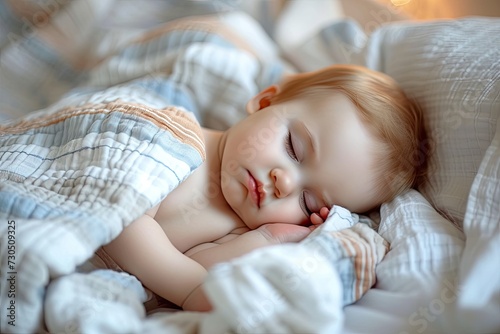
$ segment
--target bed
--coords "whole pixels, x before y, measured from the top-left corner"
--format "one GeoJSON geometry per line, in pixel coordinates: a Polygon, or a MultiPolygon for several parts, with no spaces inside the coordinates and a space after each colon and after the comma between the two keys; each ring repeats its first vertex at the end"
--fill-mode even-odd
{"type": "Polygon", "coordinates": [[[275,2],[260,2],[252,8],[228,1],[204,2],[154,1],[134,2],[77,0],[71,3],[72,19],[81,23],[85,55],[79,68],[60,65],[53,50],[40,44],[33,32],[44,25],[14,20],[1,2],[0,135],[0,203],[2,332],[37,332],[300,333],[500,333],[500,122],[500,19],[481,17],[427,21],[404,21],[392,6],[374,16],[371,8],[358,7],[358,14],[365,11],[365,22],[347,16],[339,2],[320,1],[324,7],[277,6],[275,2]],[[312,257],[309,248],[293,244],[265,248],[211,270],[206,285],[215,310],[206,314],[162,308],[147,314],[142,302],[150,297],[135,278],[108,270],[93,270],[91,259],[98,247],[108,242],[147,207],[157,202],[203,161],[203,149],[191,127],[195,117],[202,125],[223,130],[243,117],[244,104],[251,96],[288,73],[313,70],[335,63],[359,64],[391,75],[423,107],[431,139],[422,145],[432,148],[429,179],[422,187],[404,193],[367,218],[378,224],[378,233],[391,247],[376,268],[376,285],[344,306],[340,296],[347,290],[339,282],[339,274],[322,256],[312,257]],[[182,37],[161,42],[168,29],[163,25],[185,15],[212,14],[204,30],[226,38],[215,47],[199,44],[158,55],[158,45],[181,45],[182,37]],[[106,170],[111,149],[144,153],[144,142],[150,143],[147,154],[138,154],[116,169],[106,170]],[[24,183],[25,175],[37,174],[48,161],[56,161],[67,169],[67,174],[39,174],[35,184],[24,183]],[[156,112],[167,102],[176,106],[167,120],[156,112]],[[70,138],[54,157],[49,147],[62,138],[70,138]],[[170,136],[173,121],[184,124],[180,131],[189,135],[170,136]],[[73,120],[67,131],[56,128],[69,114],[73,120]],[[90,159],[103,165],[99,173],[85,164],[90,159]],[[112,112],[115,118],[99,119],[103,111],[112,112]],[[175,152],[167,159],[162,155],[166,146],[175,152]],[[310,10],[315,20],[304,20],[304,10],[310,10]],[[121,128],[120,119],[130,120],[130,129],[121,128]],[[229,29],[214,28],[213,21],[224,23],[229,29]],[[58,179],[75,180],[70,189],[58,179]],[[149,40],[157,41],[146,49],[139,47],[149,40]],[[92,150],[74,150],[82,145],[92,150]],[[28,56],[36,48],[38,57],[28,56]],[[95,129],[105,123],[106,131],[95,129]]]}

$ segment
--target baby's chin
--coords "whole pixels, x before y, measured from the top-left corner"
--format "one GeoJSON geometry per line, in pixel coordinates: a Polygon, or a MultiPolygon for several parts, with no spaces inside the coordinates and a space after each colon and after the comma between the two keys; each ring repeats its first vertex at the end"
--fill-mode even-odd
{"type": "Polygon", "coordinates": [[[278,224],[286,226],[286,225],[295,226],[301,226],[308,227],[312,225],[311,220],[305,218],[301,220],[291,220],[285,221],[281,219],[279,220],[268,220],[270,219],[262,220],[243,220],[242,218],[243,223],[249,228],[253,230],[258,228],[261,226],[267,225],[278,224]]]}
{"type": "Polygon", "coordinates": [[[248,215],[249,217],[243,214],[239,214],[237,213],[239,212],[235,211],[238,215],[243,224],[247,227],[252,230],[256,229],[261,226],[265,224],[265,222],[263,222],[258,219],[256,219],[255,215],[248,215]]]}
{"type": "Polygon", "coordinates": [[[241,216],[240,218],[245,226],[252,230],[256,229],[261,226],[265,224],[260,222],[259,221],[243,219],[241,216]]]}

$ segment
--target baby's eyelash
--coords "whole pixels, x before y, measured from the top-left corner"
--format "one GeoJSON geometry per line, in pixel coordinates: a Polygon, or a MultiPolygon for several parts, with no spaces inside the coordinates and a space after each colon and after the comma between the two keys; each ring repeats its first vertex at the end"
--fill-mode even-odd
{"type": "Polygon", "coordinates": [[[313,213],[312,211],[308,209],[305,199],[305,194],[306,193],[302,192],[299,198],[299,204],[302,210],[306,216],[307,217],[308,217],[313,213]]]}
{"type": "Polygon", "coordinates": [[[288,133],[286,137],[285,138],[285,147],[287,152],[290,156],[293,159],[298,162],[299,161],[294,149],[293,146],[291,135],[291,133],[289,130],[288,133]]]}
{"type": "MultiPolygon", "coordinates": [[[[299,162],[299,160],[297,156],[293,147],[293,144],[290,131],[288,131],[288,133],[286,137],[285,138],[285,147],[287,152],[292,159],[298,162],[299,162]]],[[[305,196],[304,192],[302,192],[299,198],[299,204],[306,217],[308,217],[313,213],[308,208],[305,200],[305,196]]]]}

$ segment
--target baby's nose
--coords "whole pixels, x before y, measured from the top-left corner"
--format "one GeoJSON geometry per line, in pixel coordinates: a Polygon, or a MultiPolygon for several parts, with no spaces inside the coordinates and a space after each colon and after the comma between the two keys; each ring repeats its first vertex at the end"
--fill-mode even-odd
{"type": "Polygon", "coordinates": [[[279,168],[276,168],[271,171],[271,178],[274,185],[274,193],[276,197],[281,198],[287,197],[289,195],[293,192],[293,180],[290,174],[284,170],[279,168]]]}

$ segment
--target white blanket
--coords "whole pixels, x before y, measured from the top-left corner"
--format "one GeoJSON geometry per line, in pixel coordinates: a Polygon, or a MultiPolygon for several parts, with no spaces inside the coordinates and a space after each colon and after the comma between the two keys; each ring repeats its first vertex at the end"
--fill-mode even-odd
{"type": "Polygon", "coordinates": [[[46,323],[51,332],[74,331],[88,333],[144,332],[195,333],[323,333],[327,334],[342,333],[343,321],[343,306],[357,300],[375,281],[374,270],[387,251],[387,243],[367,225],[359,222],[357,215],[352,215],[345,209],[336,206],[325,223],[300,244],[290,244],[263,248],[233,261],[215,266],[210,272],[205,284],[205,290],[215,308],[211,313],[180,312],[172,314],[167,311],[159,310],[147,317],[141,304],[146,296],[140,284],[132,275],[105,270],[95,271],[87,275],[76,273],[58,278],[49,287],[45,303],[46,323]]]}

